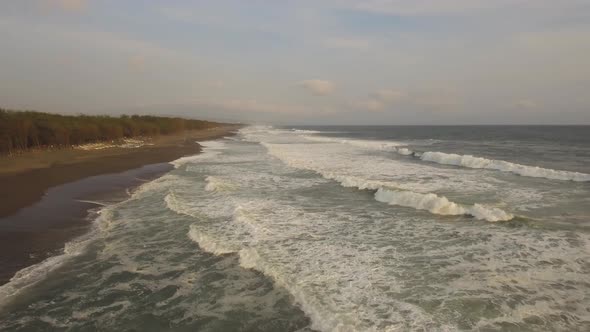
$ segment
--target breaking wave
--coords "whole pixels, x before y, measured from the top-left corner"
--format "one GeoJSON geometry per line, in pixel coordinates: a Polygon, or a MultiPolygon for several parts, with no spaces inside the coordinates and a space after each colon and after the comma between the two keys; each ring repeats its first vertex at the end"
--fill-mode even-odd
{"type": "Polygon", "coordinates": [[[0,287],[0,309],[9,303],[23,291],[45,279],[50,272],[54,271],[72,259],[86,252],[88,246],[104,228],[103,224],[108,223],[111,216],[112,207],[104,207],[95,212],[98,216],[92,224],[91,230],[87,233],[66,243],[62,254],[50,257],[39,263],[30,266],[20,270],[11,278],[9,282],[0,287]]]}
{"type": "Polygon", "coordinates": [[[292,129],[292,130],[294,133],[303,134],[316,134],[320,133],[319,131],[311,130],[296,129],[292,129]]]}
{"type": "Polygon", "coordinates": [[[292,167],[313,171],[330,180],[335,180],[345,187],[353,187],[363,190],[376,190],[375,197],[377,201],[393,205],[408,207],[420,210],[425,210],[437,215],[469,215],[481,220],[485,220],[493,222],[500,221],[507,221],[513,219],[515,216],[498,208],[491,207],[487,207],[481,204],[467,205],[458,204],[448,200],[446,197],[437,195],[432,193],[420,193],[399,189],[400,185],[394,182],[387,182],[371,180],[367,179],[329,171],[305,162],[296,162],[278,150],[273,144],[263,143],[271,155],[276,157],[292,167]]]}
{"type": "Polygon", "coordinates": [[[204,148],[202,152],[195,155],[183,157],[170,162],[176,169],[186,164],[197,162],[203,160],[209,159],[215,156],[220,154],[220,150],[226,149],[225,143],[217,141],[204,141],[202,142],[197,142],[204,148]]]}
{"type": "Polygon", "coordinates": [[[45,279],[49,273],[56,270],[74,258],[84,254],[88,248],[98,237],[111,229],[113,220],[113,210],[131,200],[140,198],[144,193],[156,190],[162,187],[162,183],[167,181],[174,180],[174,176],[165,175],[160,178],[146,182],[135,189],[126,200],[116,203],[107,205],[96,202],[96,204],[103,205],[99,208],[90,210],[87,219],[92,220],[90,230],[86,233],[65,243],[62,254],[50,257],[41,262],[27,267],[16,272],[9,282],[0,286],[0,309],[9,303],[23,291],[45,279]]]}
{"type": "Polygon", "coordinates": [[[432,193],[424,194],[407,191],[398,191],[379,188],[375,194],[375,199],[380,202],[395,205],[414,208],[420,210],[425,210],[437,215],[469,215],[481,220],[485,220],[493,222],[498,221],[505,221],[513,219],[513,215],[497,208],[486,207],[480,204],[476,204],[469,206],[465,206],[449,201],[446,197],[437,195],[432,193]]]}
{"type": "Polygon", "coordinates": [[[347,176],[341,176],[330,173],[319,173],[324,177],[338,182],[345,187],[355,187],[362,190],[376,190],[375,195],[375,199],[380,202],[394,205],[408,207],[420,210],[424,210],[437,215],[469,215],[481,220],[486,220],[491,222],[512,220],[515,216],[498,208],[491,207],[487,207],[481,204],[476,204],[467,206],[452,202],[445,197],[430,193],[417,193],[412,191],[391,189],[391,187],[395,187],[395,183],[386,183],[378,181],[374,181],[347,176]]]}
{"type": "Polygon", "coordinates": [[[318,142],[335,143],[347,144],[358,147],[379,150],[389,150],[396,151],[398,146],[403,146],[403,143],[388,141],[364,140],[360,140],[337,138],[333,138],[329,137],[319,136],[304,135],[303,137],[309,140],[318,142]]]}
{"type": "MultiPolygon", "coordinates": [[[[551,259],[554,251],[538,250],[537,254],[518,259],[518,247],[546,248],[547,240],[527,230],[517,233],[507,227],[446,223],[394,222],[374,223],[368,228],[363,221],[379,220],[380,209],[374,204],[365,200],[367,215],[353,213],[347,208],[355,202],[332,200],[331,192],[336,189],[332,184],[320,189],[325,201],[315,206],[316,196],[291,202],[300,192],[286,193],[284,177],[292,176],[294,180],[319,177],[292,169],[284,169],[284,165],[312,171],[343,186],[374,191],[374,199],[382,203],[409,207],[441,215],[469,215],[479,219],[492,221],[509,220],[513,215],[498,208],[476,204],[461,204],[453,202],[441,195],[404,187],[404,178],[392,176],[397,171],[384,168],[363,168],[364,162],[373,160],[371,155],[362,160],[346,149],[327,149],[318,143],[311,152],[308,144],[284,144],[286,138],[282,135],[275,144],[262,142],[267,151],[242,148],[250,155],[256,154],[249,163],[239,167],[260,173],[264,176],[249,176],[253,183],[262,182],[263,194],[246,185],[237,168],[216,166],[214,176],[206,177],[198,190],[218,180],[236,184],[236,192],[218,191],[198,194],[191,190],[178,189],[177,196],[170,194],[165,200],[179,213],[195,217],[187,235],[205,251],[218,255],[231,254],[238,256],[240,266],[259,271],[287,290],[310,319],[314,330],[329,331],[459,330],[455,317],[447,317],[447,313],[458,306],[486,305],[493,300],[498,312],[490,315],[500,323],[516,309],[506,305],[504,287],[509,283],[518,285],[512,290],[520,296],[540,296],[549,281],[530,278],[529,273],[546,273],[545,264],[551,259]],[[475,290],[487,296],[480,300],[473,300],[473,292],[462,296],[464,289],[475,290]],[[431,311],[414,302],[417,295],[423,302],[439,306],[431,311]],[[430,279],[413,285],[416,270],[430,279]],[[271,171],[282,174],[279,182],[266,173],[271,171]],[[334,151],[341,152],[339,160],[330,158],[334,151]],[[501,286],[489,290],[488,283],[501,286]],[[409,269],[409,263],[416,264],[417,269],[409,269]],[[400,241],[390,245],[392,237],[400,241]],[[410,295],[398,298],[404,291],[410,295]],[[325,209],[329,201],[333,208],[325,209]],[[447,299],[449,304],[439,304],[447,299]],[[429,293],[420,293],[425,288],[429,293]]],[[[543,305],[542,319],[559,312],[548,307],[561,303],[563,295],[549,292],[543,305]]],[[[500,326],[481,318],[463,328],[500,326]]],[[[515,324],[540,312],[536,307],[524,314],[514,315],[515,324]]],[[[566,278],[577,279],[583,273],[569,274],[566,278]]],[[[386,167],[391,165],[389,158],[382,158],[386,167]]],[[[346,197],[354,200],[354,193],[345,193],[346,197]]],[[[454,173],[465,174],[460,170],[450,170],[454,173]]],[[[558,326],[547,323],[541,327],[558,326]]],[[[449,171],[433,167],[434,171],[449,171]]],[[[432,168],[422,164],[421,169],[432,168]]],[[[560,243],[569,244],[565,238],[560,243]]]]}
{"type": "Polygon", "coordinates": [[[199,244],[199,247],[205,251],[211,253],[215,255],[223,255],[233,253],[235,252],[235,249],[223,246],[222,241],[217,241],[211,238],[205,234],[199,231],[195,226],[191,226],[188,234],[190,239],[199,244]]]}
{"type": "Polygon", "coordinates": [[[448,165],[452,165],[478,169],[490,169],[517,174],[522,176],[544,178],[558,180],[567,180],[581,182],[590,181],[590,174],[575,172],[556,170],[532,166],[528,166],[500,160],[487,159],[470,155],[462,155],[437,152],[423,152],[419,158],[422,160],[448,165]]]}
{"type": "Polygon", "coordinates": [[[542,178],[557,180],[583,182],[590,181],[590,174],[544,168],[535,166],[529,166],[501,160],[496,160],[473,156],[439,152],[416,152],[404,147],[404,143],[384,141],[352,140],[319,136],[315,136],[303,135],[306,139],[319,142],[349,144],[354,146],[378,150],[389,150],[405,156],[413,156],[421,160],[440,164],[457,166],[478,169],[487,169],[513,173],[521,176],[542,178]]]}
{"type": "MultiPolygon", "coordinates": [[[[359,309],[363,312],[351,313],[338,312],[342,304],[334,306],[326,304],[314,289],[316,283],[321,283],[321,274],[315,270],[301,271],[301,275],[297,275],[291,270],[292,264],[284,265],[280,263],[285,259],[284,251],[264,245],[260,246],[255,232],[244,241],[236,242],[237,235],[242,232],[240,225],[245,222],[251,227],[257,228],[264,227],[258,223],[267,224],[266,220],[270,218],[268,225],[278,226],[282,223],[275,219],[278,215],[263,216],[265,207],[258,204],[249,204],[248,208],[238,204],[233,211],[233,219],[232,228],[220,233],[216,226],[210,227],[200,226],[198,222],[192,225],[187,236],[203,250],[215,255],[234,254],[238,256],[241,268],[256,270],[271,278],[275,284],[284,288],[293,296],[302,309],[312,321],[312,329],[323,331],[357,331],[366,330],[366,322],[361,317],[371,317],[376,320],[383,318],[371,316],[371,311],[359,309]]],[[[292,263],[298,265],[308,263],[308,259],[314,261],[326,263],[334,258],[336,253],[342,256],[343,250],[348,255],[352,254],[344,248],[329,246],[323,246],[324,251],[318,250],[317,244],[309,246],[300,246],[292,239],[301,239],[301,235],[297,232],[300,228],[293,225],[283,230],[287,233],[282,235],[281,228],[272,228],[267,230],[270,236],[268,240],[289,243],[293,249],[303,255],[292,263]]],[[[388,308],[396,313],[403,309],[403,314],[413,317],[413,324],[426,326],[431,322],[428,316],[418,307],[402,301],[388,302],[388,308]]],[[[361,277],[361,281],[352,281],[356,287],[349,285],[345,287],[347,291],[358,292],[357,296],[361,296],[363,287],[355,288],[366,279],[361,277]]],[[[333,277],[339,277],[351,273],[350,265],[342,264],[333,277]]],[[[356,253],[364,258],[360,259],[365,264],[375,259],[370,253],[356,253]]],[[[379,270],[374,270],[365,273],[367,278],[373,278],[378,277],[379,270]]],[[[377,329],[373,327],[367,331],[377,330],[394,331],[399,329],[392,327],[385,329],[377,329]]],[[[286,211],[282,210],[280,206],[274,206],[280,210],[281,218],[286,211]]],[[[354,297],[354,294],[341,294],[336,296],[354,297]]],[[[183,214],[187,212],[181,208],[177,213],[183,214]]],[[[359,264],[357,260],[348,263],[359,264]]],[[[381,304],[378,300],[374,300],[376,304],[381,304]]]]}
{"type": "Polygon", "coordinates": [[[207,185],[206,183],[205,190],[208,191],[230,191],[234,189],[235,185],[228,180],[220,177],[214,176],[207,176],[206,179],[207,185]]]}

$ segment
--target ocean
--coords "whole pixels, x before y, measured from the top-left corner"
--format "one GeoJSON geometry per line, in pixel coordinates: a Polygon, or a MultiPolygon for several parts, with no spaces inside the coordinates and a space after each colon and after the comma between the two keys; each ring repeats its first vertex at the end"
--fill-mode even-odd
{"type": "Polygon", "coordinates": [[[578,126],[478,126],[280,127],[254,126],[241,129],[235,136],[203,143],[205,152],[173,161],[175,169],[135,190],[127,200],[91,211],[92,231],[68,243],[62,253],[18,272],[10,282],[0,287],[0,331],[69,330],[198,331],[590,331],[590,127],[578,126]]]}

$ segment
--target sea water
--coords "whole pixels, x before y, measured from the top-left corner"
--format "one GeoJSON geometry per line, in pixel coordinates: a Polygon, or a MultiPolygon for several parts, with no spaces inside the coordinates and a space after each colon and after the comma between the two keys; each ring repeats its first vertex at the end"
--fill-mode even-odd
{"type": "Polygon", "coordinates": [[[67,244],[63,254],[21,271],[0,289],[0,330],[11,330],[266,331],[499,331],[590,330],[590,130],[586,127],[331,127],[297,128],[247,127],[231,138],[204,143],[204,153],[175,160],[173,171],[140,187],[128,200],[95,211],[92,232],[67,244]]]}

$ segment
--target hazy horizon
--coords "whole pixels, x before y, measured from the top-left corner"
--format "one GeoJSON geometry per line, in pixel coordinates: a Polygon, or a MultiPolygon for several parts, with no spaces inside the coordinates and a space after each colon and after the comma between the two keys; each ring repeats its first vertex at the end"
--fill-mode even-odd
{"type": "Polygon", "coordinates": [[[590,0],[0,0],[0,260],[0,331],[294,331],[590,331],[590,9],[590,0]]]}
{"type": "Polygon", "coordinates": [[[0,107],[72,114],[152,114],[237,122],[288,125],[421,125],[590,124],[590,3],[579,0],[557,2],[546,0],[502,0],[493,2],[480,0],[418,1],[385,0],[257,1],[151,1],[30,0],[0,3],[0,39],[4,47],[0,57],[0,107]]]}

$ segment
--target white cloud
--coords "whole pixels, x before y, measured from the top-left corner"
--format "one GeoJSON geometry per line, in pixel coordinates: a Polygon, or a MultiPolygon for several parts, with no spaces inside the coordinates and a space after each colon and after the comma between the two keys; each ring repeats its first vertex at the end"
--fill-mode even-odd
{"type": "Polygon", "coordinates": [[[224,87],[225,87],[225,82],[221,80],[212,80],[207,83],[207,86],[211,88],[220,89],[224,87]]]}
{"type": "Polygon", "coordinates": [[[570,0],[557,3],[553,0],[450,0],[414,0],[410,1],[404,0],[352,0],[348,2],[348,6],[356,10],[388,15],[411,16],[445,15],[464,14],[504,8],[530,10],[538,9],[552,11],[556,6],[561,9],[568,7],[573,8],[578,5],[583,5],[585,0],[570,0]]]}
{"type": "Polygon", "coordinates": [[[415,107],[438,110],[455,109],[463,103],[457,91],[450,89],[441,89],[433,91],[413,93],[411,95],[406,91],[395,89],[382,89],[369,94],[368,99],[361,101],[355,104],[356,107],[369,111],[383,111],[390,107],[397,105],[403,105],[407,107],[415,107]]]}
{"type": "Polygon", "coordinates": [[[510,1],[511,0],[497,0],[493,1],[485,0],[416,0],[412,1],[398,0],[366,0],[355,3],[355,8],[359,10],[384,14],[399,15],[422,15],[463,12],[473,10],[497,7],[498,3],[510,1]]]}
{"type": "Polygon", "coordinates": [[[79,27],[75,29],[41,20],[32,24],[17,18],[3,18],[7,29],[0,29],[0,39],[7,41],[6,50],[0,58],[0,67],[4,68],[3,77],[7,78],[5,83],[0,83],[0,99],[16,108],[30,108],[39,110],[64,112],[73,111],[98,111],[125,107],[141,99],[146,103],[166,103],[189,94],[189,86],[197,81],[195,73],[204,71],[197,55],[180,52],[166,48],[149,41],[128,38],[124,35],[88,29],[79,27]],[[8,78],[32,75],[40,69],[45,74],[34,80],[30,80],[18,85],[8,78]],[[26,56],[21,40],[26,40],[26,56]],[[11,36],[27,36],[19,39],[11,36]],[[92,84],[80,84],[80,82],[92,82],[92,84]],[[149,74],[149,79],[142,74],[149,74]]]}
{"type": "Polygon", "coordinates": [[[87,0],[48,0],[50,5],[56,6],[57,7],[63,10],[74,12],[79,11],[83,9],[87,6],[87,0]]]}
{"type": "Polygon", "coordinates": [[[267,32],[274,32],[276,28],[265,21],[251,19],[246,15],[241,15],[240,11],[229,10],[223,5],[218,7],[212,3],[203,2],[203,4],[197,5],[192,5],[176,7],[169,6],[161,7],[159,9],[160,14],[168,20],[192,24],[203,25],[215,28],[220,28],[239,31],[238,32],[250,31],[267,32]]]}
{"type": "Polygon", "coordinates": [[[408,100],[408,93],[404,91],[395,89],[382,89],[377,91],[376,91],[369,94],[369,98],[356,104],[356,106],[362,109],[370,111],[383,111],[388,107],[400,102],[408,100]]]}
{"type": "Polygon", "coordinates": [[[418,106],[424,107],[428,109],[435,110],[441,110],[445,111],[450,110],[455,110],[463,104],[463,99],[456,90],[450,89],[444,89],[440,89],[426,92],[416,96],[412,98],[412,103],[418,106]]]}
{"type": "Polygon", "coordinates": [[[142,55],[134,55],[129,58],[128,64],[131,71],[136,72],[142,72],[145,70],[146,66],[146,61],[144,56],[142,55]]]}
{"type": "Polygon", "coordinates": [[[490,122],[510,121],[510,111],[500,117],[497,109],[510,110],[514,115],[531,115],[523,110],[530,109],[544,122],[561,121],[563,109],[588,110],[587,92],[590,82],[590,29],[587,10],[572,10],[575,5],[589,0],[417,0],[331,0],[271,3],[261,2],[231,5],[214,2],[156,4],[147,10],[132,13],[138,26],[165,25],[178,32],[172,39],[149,30],[131,29],[124,24],[106,25],[115,10],[126,16],[131,6],[117,7],[113,1],[59,0],[0,1],[0,39],[8,43],[0,58],[6,83],[0,86],[0,99],[15,105],[22,101],[44,110],[60,110],[62,104],[73,109],[85,110],[90,105],[112,109],[141,101],[150,104],[164,104],[187,100],[224,100],[214,103],[217,109],[233,109],[281,120],[299,112],[311,122],[321,118],[310,110],[328,106],[360,123],[377,119],[412,119],[417,122],[450,122],[455,121],[490,122]],[[389,17],[379,15],[418,16],[403,24],[388,24],[389,17]],[[84,22],[70,16],[91,11],[94,19],[84,22]],[[458,93],[439,90],[450,85],[456,86],[458,93]],[[258,22],[269,28],[258,34],[258,22]],[[434,16],[464,16],[457,20],[434,16]],[[502,26],[487,24],[502,18],[502,26]],[[361,109],[380,113],[352,112],[361,109]],[[92,85],[82,85],[81,81],[91,81],[92,85]],[[442,110],[437,116],[429,110],[442,110]]]}
{"type": "Polygon", "coordinates": [[[307,109],[296,105],[290,105],[267,103],[259,101],[255,99],[229,99],[227,100],[218,100],[214,101],[206,100],[199,100],[187,103],[189,104],[204,107],[221,109],[227,111],[237,112],[268,113],[285,113],[298,114],[307,112],[307,109]]]}
{"type": "Polygon", "coordinates": [[[367,39],[353,38],[330,38],[325,41],[324,44],[325,47],[333,49],[341,49],[362,50],[367,50],[370,44],[367,39]]]}
{"type": "Polygon", "coordinates": [[[404,91],[392,89],[382,89],[371,94],[371,97],[385,103],[391,103],[399,101],[404,99],[408,97],[408,93],[404,91]]]}
{"type": "Polygon", "coordinates": [[[386,104],[381,101],[373,99],[369,99],[367,100],[361,101],[355,104],[354,106],[361,109],[374,112],[379,112],[384,110],[386,106],[386,104]]]}
{"type": "Polygon", "coordinates": [[[334,91],[335,87],[333,82],[325,80],[314,79],[310,80],[301,81],[298,85],[306,89],[315,95],[322,96],[329,95],[334,91]]]}
{"type": "Polygon", "coordinates": [[[521,109],[533,109],[538,107],[538,104],[534,101],[530,99],[520,99],[522,100],[517,100],[514,104],[515,107],[521,109]]]}

